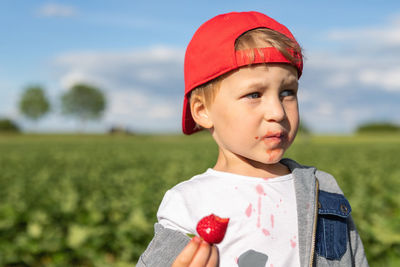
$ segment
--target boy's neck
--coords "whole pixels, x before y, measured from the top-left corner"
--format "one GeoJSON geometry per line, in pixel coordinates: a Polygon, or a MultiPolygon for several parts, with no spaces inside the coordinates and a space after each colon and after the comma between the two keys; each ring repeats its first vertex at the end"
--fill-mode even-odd
{"type": "Polygon", "coordinates": [[[219,171],[227,172],[241,175],[246,176],[266,178],[273,178],[289,174],[291,173],[288,167],[279,162],[272,164],[266,164],[255,161],[242,157],[238,155],[226,155],[220,151],[217,161],[213,169],[219,171]]]}

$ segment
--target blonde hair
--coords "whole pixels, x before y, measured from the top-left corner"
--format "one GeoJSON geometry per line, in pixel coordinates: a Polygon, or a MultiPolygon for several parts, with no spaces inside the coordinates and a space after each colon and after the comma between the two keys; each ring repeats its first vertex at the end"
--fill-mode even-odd
{"type": "MultiPolygon", "coordinates": [[[[235,41],[235,51],[244,50],[248,50],[250,58],[254,61],[254,50],[251,48],[261,48],[269,46],[276,48],[286,59],[290,61],[292,65],[297,65],[303,58],[302,54],[302,50],[298,43],[284,35],[276,31],[266,28],[258,28],[251,30],[244,33],[235,41]]],[[[263,52],[261,49],[257,49],[257,52],[263,56],[263,52]]]]}
{"type": "MultiPolygon", "coordinates": [[[[247,31],[238,37],[235,42],[235,51],[246,50],[246,54],[250,59],[250,66],[254,60],[254,47],[261,56],[263,56],[263,51],[257,48],[273,47],[279,50],[285,58],[295,65],[303,58],[302,49],[297,42],[278,32],[267,28],[257,28],[247,31]],[[296,54],[300,56],[295,57],[296,54]]],[[[190,104],[197,97],[201,98],[206,106],[209,106],[213,101],[220,87],[221,82],[229,73],[229,72],[193,89],[190,96],[190,104]]],[[[196,124],[196,128],[200,128],[202,127],[196,124]]]]}

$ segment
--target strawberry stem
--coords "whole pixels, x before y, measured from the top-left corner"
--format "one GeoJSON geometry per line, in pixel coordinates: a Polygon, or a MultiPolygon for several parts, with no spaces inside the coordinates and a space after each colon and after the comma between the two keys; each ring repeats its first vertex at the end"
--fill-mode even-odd
{"type": "Polygon", "coordinates": [[[185,234],[190,238],[192,238],[197,235],[194,234],[189,233],[185,234]]]}

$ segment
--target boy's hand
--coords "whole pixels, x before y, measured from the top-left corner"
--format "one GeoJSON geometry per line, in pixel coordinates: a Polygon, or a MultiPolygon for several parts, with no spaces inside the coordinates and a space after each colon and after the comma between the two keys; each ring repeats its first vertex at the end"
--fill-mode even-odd
{"type": "Polygon", "coordinates": [[[171,267],[214,267],[218,266],[219,257],[217,247],[209,244],[205,241],[200,239],[199,237],[195,236],[191,240],[188,244],[177,257],[171,267]]]}

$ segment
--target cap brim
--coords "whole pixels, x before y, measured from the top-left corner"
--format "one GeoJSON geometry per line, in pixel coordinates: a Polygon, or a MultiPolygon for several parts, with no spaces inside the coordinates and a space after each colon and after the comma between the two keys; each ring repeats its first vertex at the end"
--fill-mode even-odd
{"type": "Polygon", "coordinates": [[[184,98],[182,118],[182,127],[183,133],[189,135],[196,132],[200,130],[200,129],[196,127],[196,124],[192,117],[190,107],[190,102],[187,96],[184,97],[184,98]]]}

